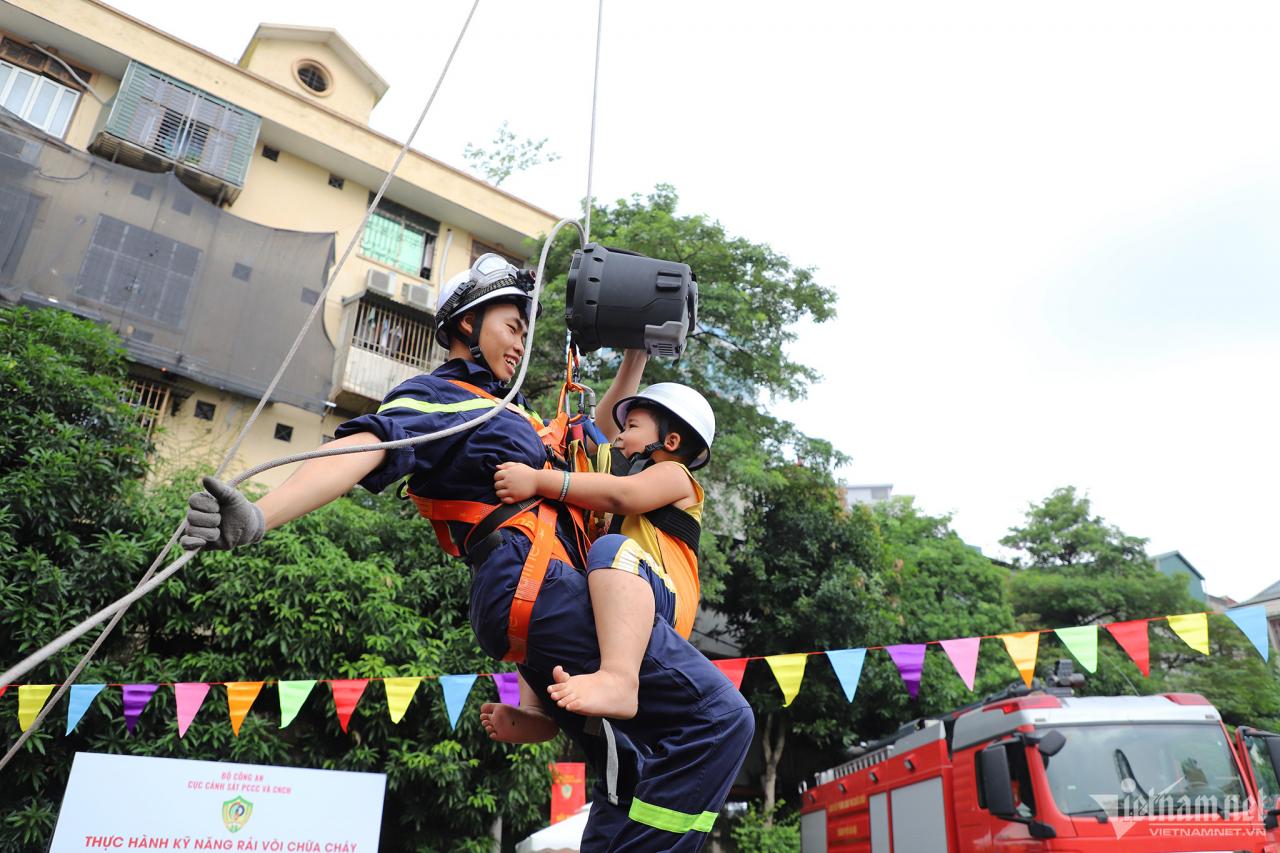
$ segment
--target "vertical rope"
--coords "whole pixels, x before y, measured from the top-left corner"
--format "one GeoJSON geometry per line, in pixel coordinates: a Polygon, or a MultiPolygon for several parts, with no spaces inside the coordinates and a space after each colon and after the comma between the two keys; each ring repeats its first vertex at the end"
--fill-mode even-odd
{"type": "Polygon", "coordinates": [[[584,227],[585,242],[590,242],[590,236],[593,201],[592,188],[596,131],[597,109],[601,47],[602,25],[604,0],[598,0],[597,26],[593,80],[592,102],[587,176],[586,200],[585,204],[584,227]]]}
{"type": "MultiPolygon", "coordinates": [[[[214,476],[220,476],[232,460],[274,391],[318,314],[325,304],[325,298],[362,235],[370,217],[380,201],[421,127],[440,89],[478,7],[479,0],[474,0],[432,91],[411,132],[403,144],[342,255],[308,315],[283,361],[215,472],[214,476]]],[[[85,654],[32,722],[0,760],[0,771],[35,732],[57,702],[62,698],[100,649],[106,639],[119,623],[133,600],[117,610],[85,654]]],[[[162,550],[139,581],[134,593],[139,598],[146,594],[143,590],[179,538],[185,525],[184,521],[179,523],[162,550]]],[[[181,557],[170,568],[166,577],[189,560],[181,557]]],[[[234,486],[253,474],[247,471],[232,482],[234,486]]]]}

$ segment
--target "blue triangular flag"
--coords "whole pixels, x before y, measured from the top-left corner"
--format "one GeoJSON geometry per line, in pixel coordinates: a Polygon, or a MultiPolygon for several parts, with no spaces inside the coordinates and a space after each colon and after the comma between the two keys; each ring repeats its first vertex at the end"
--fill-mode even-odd
{"type": "Polygon", "coordinates": [[[104,688],[106,684],[76,684],[71,686],[68,703],[66,734],[71,734],[87,710],[93,700],[104,688]]]}
{"type": "Polygon", "coordinates": [[[452,728],[456,728],[456,724],[474,683],[477,678],[477,674],[469,674],[465,675],[446,675],[440,676],[440,682],[444,695],[447,710],[452,728]]]}
{"type": "Polygon", "coordinates": [[[828,651],[826,653],[845,692],[848,701],[852,702],[859,682],[866,652],[865,648],[828,651]]]}
{"type": "Polygon", "coordinates": [[[1266,611],[1265,605],[1256,605],[1236,608],[1225,611],[1225,615],[1229,617],[1254,645],[1265,662],[1269,657],[1269,648],[1266,611]]]}

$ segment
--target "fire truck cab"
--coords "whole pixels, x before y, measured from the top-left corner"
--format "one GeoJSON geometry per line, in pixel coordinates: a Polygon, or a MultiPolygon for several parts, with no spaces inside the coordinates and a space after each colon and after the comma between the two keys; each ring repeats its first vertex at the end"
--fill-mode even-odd
{"type": "MultiPolygon", "coordinates": [[[[1280,853],[1273,818],[1259,802],[1254,767],[1243,767],[1249,759],[1228,735],[1214,706],[1195,694],[1110,697],[1073,697],[1069,689],[1028,690],[1020,688],[939,718],[917,721],[846,763],[816,775],[815,784],[802,790],[802,853],[1050,853],[1173,853],[1180,851],[1280,853]]],[[[1265,751],[1265,762],[1276,779],[1271,751],[1265,751]]],[[[1280,739],[1275,741],[1274,761],[1280,764],[1280,739]]],[[[1271,744],[1259,739],[1255,755],[1271,744]]]]}

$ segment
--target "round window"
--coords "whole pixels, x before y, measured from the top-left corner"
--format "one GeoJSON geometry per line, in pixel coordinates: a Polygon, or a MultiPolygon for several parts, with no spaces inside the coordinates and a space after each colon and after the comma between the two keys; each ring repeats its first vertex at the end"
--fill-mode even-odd
{"type": "Polygon", "coordinates": [[[296,66],[295,73],[299,81],[310,90],[318,94],[324,94],[331,88],[330,74],[322,66],[317,63],[309,61],[303,61],[296,66]]]}

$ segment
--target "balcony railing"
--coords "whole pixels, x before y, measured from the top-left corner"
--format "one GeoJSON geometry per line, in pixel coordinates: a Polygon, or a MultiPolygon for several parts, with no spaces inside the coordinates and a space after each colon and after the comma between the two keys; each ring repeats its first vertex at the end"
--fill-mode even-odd
{"type": "Polygon", "coordinates": [[[442,361],[442,351],[432,343],[432,316],[391,301],[366,294],[345,304],[341,329],[346,346],[337,358],[334,401],[344,409],[359,411],[369,408],[381,401],[392,388],[416,375],[428,372],[442,361]]]}

